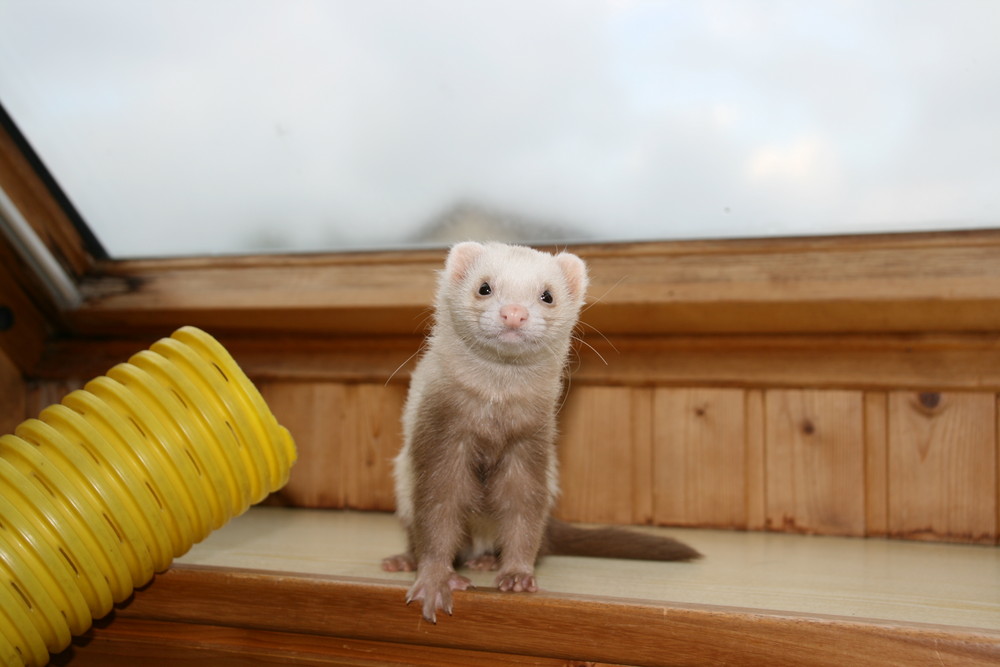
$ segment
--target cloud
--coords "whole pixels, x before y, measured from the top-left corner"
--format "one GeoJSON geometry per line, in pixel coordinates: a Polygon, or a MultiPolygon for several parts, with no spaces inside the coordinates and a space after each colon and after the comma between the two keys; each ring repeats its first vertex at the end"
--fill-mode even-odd
{"type": "Polygon", "coordinates": [[[841,181],[841,164],[835,148],[821,136],[803,136],[781,145],[769,144],[761,145],[751,154],[746,166],[746,182],[753,188],[771,191],[771,197],[776,193],[783,193],[792,200],[790,204],[805,198],[812,199],[819,197],[827,199],[838,194],[841,181]]]}
{"type": "Polygon", "coordinates": [[[116,254],[145,254],[274,248],[318,249],[394,244],[460,201],[578,228],[583,235],[619,239],[872,230],[950,220],[965,225],[993,225],[1000,216],[1000,129],[1000,88],[994,85],[1000,5],[981,0],[853,2],[711,1],[692,3],[578,0],[532,2],[394,1],[171,0],[150,6],[121,0],[0,2],[0,99],[15,116],[83,213],[116,254]]]}

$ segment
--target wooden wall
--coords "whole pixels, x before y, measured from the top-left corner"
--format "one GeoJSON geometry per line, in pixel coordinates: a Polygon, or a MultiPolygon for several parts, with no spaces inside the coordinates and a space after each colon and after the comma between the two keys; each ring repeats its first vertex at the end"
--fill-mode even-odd
{"type": "MultiPolygon", "coordinates": [[[[996,544],[1000,535],[998,429],[1000,385],[1000,231],[983,233],[582,247],[594,280],[561,419],[562,496],[557,513],[576,521],[715,527],[996,544]]],[[[28,378],[28,415],[183,324],[198,325],[221,338],[298,441],[300,458],[288,486],[271,501],[308,507],[392,510],[391,460],[398,448],[400,411],[442,251],[392,254],[104,262],[81,280],[88,301],[62,321],[63,335],[45,342],[38,363],[19,363],[28,378]]]]}
{"type": "MultiPolygon", "coordinates": [[[[1000,349],[992,339],[977,337],[847,341],[820,339],[703,338],[631,339],[593,342],[599,353],[581,345],[561,418],[560,454],[563,492],[557,513],[573,521],[689,526],[920,539],[996,544],[998,535],[998,390],[991,368],[1000,369],[1000,349]],[[966,357],[976,358],[985,370],[976,376],[955,374],[969,363],[966,357]],[[692,357],[702,360],[695,368],[679,360],[692,357]],[[631,375],[626,369],[643,365],[646,373],[631,375]],[[840,368],[832,382],[826,367],[840,368]],[[811,386],[804,380],[819,367],[811,386]]],[[[399,417],[411,363],[404,363],[420,342],[415,338],[384,342],[361,373],[355,341],[300,342],[280,356],[258,345],[230,347],[259,385],[279,420],[293,430],[301,455],[289,484],[273,501],[298,506],[392,510],[391,460],[400,446],[399,417]]]]}
{"type": "Polygon", "coordinates": [[[20,372],[12,360],[0,348],[0,434],[11,432],[27,413],[26,404],[26,389],[20,372]]]}
{"type": "MultiPolygon", "coordinates": [[[[1000,533],[998,402],[1000,395],[1000,341],[988,334],[957,336],[817,336],[590,337],[575,350],[570,387],[561,414],[560,453],[563,491],[557,514],[573,521],[710,527],[996,544],[1000,533]]],[[[296,506],[390,511],[394,507],[390,462],[400,446],[399,418],[419,337],[222,340],[261,390],[276,416],[295,436],[300,453],[290,483],[269,502],[296,506]]],[[[156,339],[52,343],[39,377],[29,384],[26,414],[32,414],[156,339]]]]}
{"type": "MultiPolygon", "coordinates": [[[[572,521],[686,526],[904,538],[996,544],[999,532],[998,393],[991,391],[801,387],[739,387],[673,384],[642,386],[589,382],[583,371],[570,388],[560,415],[560,454],[563,490],[557,514],[572,521]]],[[[273,411],[295,436],[300,456],[288,485],[271,502],[306,507],[393,510],[391,460],[400,446],[399,416],[406,391],[405,376],[386,381],[280,378],[262,368],[264,377],[254,378],[273,411]]],[[[24,415],[31,415],[79,385],[81,380],[33,382],[24,415]]],[[[240,361],[252,372],[255,364],[252,357],[240,361]]]]}
{"type": "MultiPolygon", "coordinates": [[[[561,415],[560,455],[563,491],[557,514],[572,521],[711,527],[858,536],[883,536],[996,544],[998,532],[997,451],[997,395],[985,392],[937,392],[689,387],[633,387],[578,385],[571,390],[561,415]]],[[[281,497],[283,503],[304,506],[388,510],[393,507],[390,462],[399,446],[398,416],[406,388],[400,385],[283,382],[268,381],[261,388],[276,414],[297,436],[301,459],[281,497]]]]}

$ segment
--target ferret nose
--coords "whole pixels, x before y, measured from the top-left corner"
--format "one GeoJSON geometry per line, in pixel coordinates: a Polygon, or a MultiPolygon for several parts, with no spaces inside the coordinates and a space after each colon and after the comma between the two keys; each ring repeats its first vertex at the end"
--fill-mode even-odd
{"type": "Polygon", "coordinates": [[[509,328],[516,329],[521,327],[527,320],[529,316],[527,309],[521,305],[513,304],[508,304],[501,307],[500,312],[500,316],[504,324],[509,328]]]}

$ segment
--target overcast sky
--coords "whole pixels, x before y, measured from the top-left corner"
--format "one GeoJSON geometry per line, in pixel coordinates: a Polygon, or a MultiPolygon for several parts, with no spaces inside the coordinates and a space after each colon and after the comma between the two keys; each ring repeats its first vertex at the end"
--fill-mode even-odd
{"type": "Polygon", "coordinates": [[[108,249],[116,256],[279,249],[317,250],[394,245],[459,202],[478,204],[524,218],[560,223],[582,238],[681,238],[997,226],[1000,214],[1000,4],[997,0],[722,1],[468,0],[86,0],[0,0],[0,99],[108,249]]]}

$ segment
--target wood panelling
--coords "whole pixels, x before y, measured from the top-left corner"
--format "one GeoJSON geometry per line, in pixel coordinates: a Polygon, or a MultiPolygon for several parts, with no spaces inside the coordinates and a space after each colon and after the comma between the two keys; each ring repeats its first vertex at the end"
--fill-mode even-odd
{"type": "Polygon", "coordinates": [[[888,532],[888,511],[889,501],[888,494],[889,470],[888,451],[888,401],[887,394],[883,392],[865,393],[864,402],[865,468],[865,506],[866,536],[885,536],[888,532]]]}
{"type": "Polygon", "coordinates": [[[401,444],[399,420],[405,392],[401,387],[363,384],[305,383],[262,383],[261,391],[279,422],[289,427],[296,441],[299,459],[293,468],[289,482],[276,496],[284,504],[307,507],[331,507],[385,510],[394,509],[391,463],[401,444]]]}
{"type": "MultiPolygon", "coordinates": [[[[855,390],[604,386],[574,381],[560,415],[561,496],[556,512],[565,519],[588,522],[678,525],[997,543],[998,526],[997,394],[981,392],[864,392],[855,390]]],[[[296,439],[299,457],[288,484],[271,502],[297,506],[391,510],[394,506],[391,462],[401,443],[399,420],[407,388],[403,383],[283,381],[269,379],[257,382],[271,408],[296,439]]],[[[24,411],[29,417],[83,383],[74,379],[30,383],[24,411]]]]}
{"type": "Polygon", "coordinates": [[[746,486],[747,473],[745,439],[746,423],[744,391],[732,389],[669,389],[655,389],[653,415],[653,502],[655,523],[671,525],[689,525],[728,528],[747,528],[746,486]]]}
{"type": "MultiPolygon", "coordinates": [[[[647,523],[863,536],[882,536],[990,543],[997,542],[997,397],[990,393],[931,394],[812,390],[748,390],[701,388],[644,388],[574,385],[560,415],[561,498],[556,513],[569,520],[599,523],[647,523]]],[[[262,391],[281,422],[290,427],[298,442],[300,459],[279,499],[284,504],[312,507],[393,508],[391,461],[400,446],[399,418],[406,387],[397,384],[273,382],[262,383],[262,391]]]]}
{"type": "Polygon", "coordinates": [[[766,395],[767,525],[774,529],[798,532],[860,536],[865,534],[864,454],[862,395],[858,392],[803,390],[774,390],[766,395]]]}
{"type": "Polygon", "coordinates": [[[919,539],[940,539],[994,544],[997,539],[997,468],[996,397],[991,394],[972,394],[893,392],[889,396],[889,467],[892,472],[889,482],[889,532],[893,535],[919,539]]]}
{"type": "Polygon", "coordinates": [[[51,328],[46,318],[54,317],[54,311],[33,275],[28,273],[16,251],[0,233],[0,307],[3,311],[4,328],[0,332],[0,348],[25,376],[31,373],[42,357],[45,343],[51,328]]]}
{"type": "Polygon", "coordinates": [[[557,512],[565,520],[613,523],[645,523],[651,518],[643,511],[648,505],[652,481],[650,471],[649,390],[613,387],[593,387],[577,386],[571,390],[561,412],[562,437],[559,444],[562,491],[557,512]]]}
{"type": "Polygon", "coordinates": [[[747,517],[747,528],[753,530],[764,530],[767,526],[766,483],[766,444],[764,391],[759,389],[746,390],[746,414],[745,450],[746,478],[745,482],[747,517]]]}
{"type": "Polygon", "coordinates": [[[0,347],[0,435],[13,432],[16,426],[28,416],[26,402],[26,388],[20,371],[0,347]]]}

